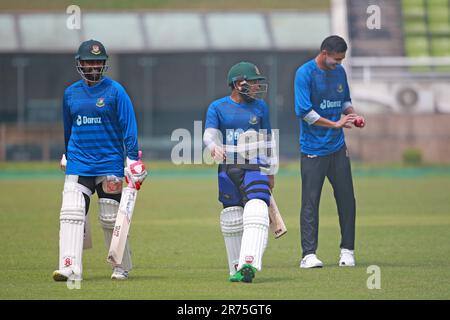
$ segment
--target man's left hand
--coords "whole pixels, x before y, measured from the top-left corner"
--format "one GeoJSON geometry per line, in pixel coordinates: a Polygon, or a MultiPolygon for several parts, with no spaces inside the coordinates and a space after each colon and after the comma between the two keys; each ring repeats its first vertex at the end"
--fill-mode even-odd
{"type": "Polygon", "coordinates": [[[127,183],[128,184],[132,186],[136,189],[139,190],[146,177],[148,173],[144,165],[141,160],[132,160],[128,158],[127,159],[127,166],[125,169],[125,179],[127,183]]]}

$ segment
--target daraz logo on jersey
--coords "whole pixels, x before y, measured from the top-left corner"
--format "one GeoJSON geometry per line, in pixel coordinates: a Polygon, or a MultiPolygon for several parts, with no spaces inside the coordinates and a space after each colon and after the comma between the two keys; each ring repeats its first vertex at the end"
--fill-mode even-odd
{"type": "Polygon", "coordinates": [[[79,126],[87,124],[101,124],[102,122],[101,117],[90,117],[78,115],[76,122],[77,125],[79,126]]]}
{"type": "Polygon", "coordinates": [[[322,110],[330,108],[336,108],[341,107],[342,102],[341,101],[337,101],[323,100],[321,104],[320,103],[320,107],[322,110]]]}

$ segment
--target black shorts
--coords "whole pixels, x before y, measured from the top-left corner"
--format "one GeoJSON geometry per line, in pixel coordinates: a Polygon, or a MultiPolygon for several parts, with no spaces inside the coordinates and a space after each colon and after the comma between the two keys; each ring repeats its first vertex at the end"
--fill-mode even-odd
{"type": "Polygon", "coordinates": [[[103,188],[102,184],[103,182],[102,177],[90,176],[81,176],[69,175],[72,177],[71,182],[75,182],[81,185],[87,189],[83,194],[85,201],[86,207],[85,213],[87,214],[89,209],[90,201],[90,196],[96,192],[99,199],[104,198],[111,199],[116,201],[120,203],[121,197],[121,192],[115,193],[107,193],[103,188]]]}

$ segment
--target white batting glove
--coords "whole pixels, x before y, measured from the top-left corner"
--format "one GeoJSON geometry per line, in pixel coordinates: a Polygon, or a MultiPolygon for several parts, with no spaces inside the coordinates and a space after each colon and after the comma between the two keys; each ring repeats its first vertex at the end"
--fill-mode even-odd
{"type": "Polygon", "coordinates": [[[127,166],[125,169],[125,179],[127,184],[132,186],[133,187],[137,190],[139,190],[146,177],[148,173],[144,165],[141,160],[132,160],[127,157],[126,162],[127,162],[127,166]]]}
{"type": "Polygon", "coordinates": [[[67,161],[65,154],[63,154],[61,159],[60,162],[60,166],[61,170],[65,172],[66,171],[67,161]]]}

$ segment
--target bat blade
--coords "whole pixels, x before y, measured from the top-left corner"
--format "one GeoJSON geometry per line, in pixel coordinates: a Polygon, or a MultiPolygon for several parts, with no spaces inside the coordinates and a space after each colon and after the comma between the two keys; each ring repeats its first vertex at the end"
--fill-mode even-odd
{"type": "Polygon", "coordinates": [[[137,190],[133,188],[126,187],[124,188],[113,232],[107,260],[109,262],[116,265],[121,264],[129,231],[130,226],[136,200],[137,194],[137,190]]]}
{"type": "Polygon", "coordinates": [[[270,201],[269,211],[270,225],[270,229],[276,239],[280,238],[282,236],[287,233],[287,229],[279,211],[273,195],[272,194],[270,201]]]}

